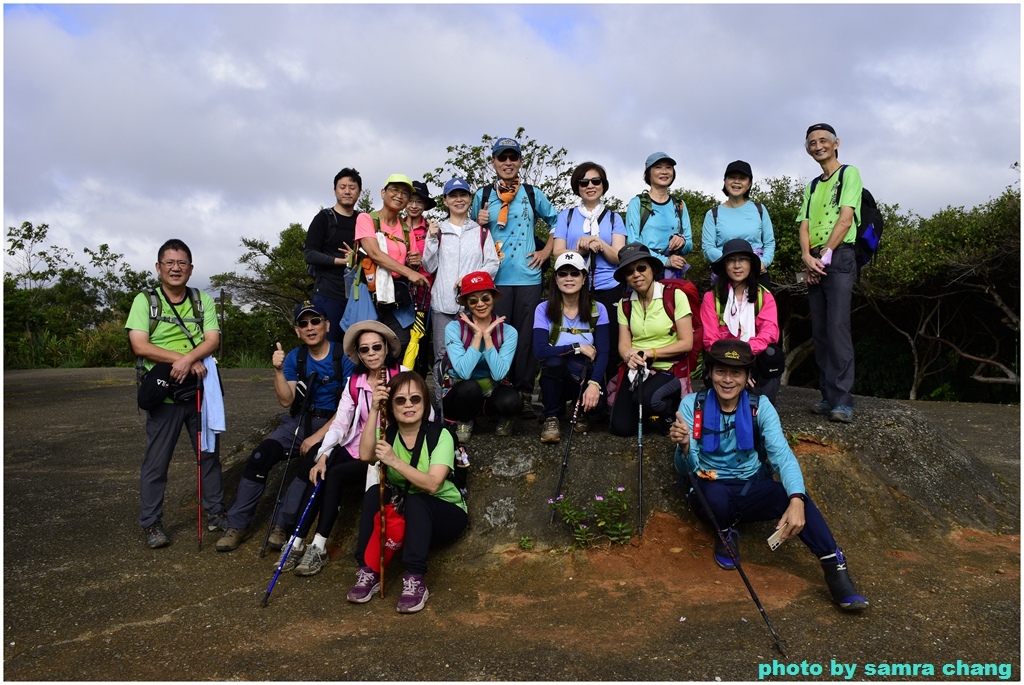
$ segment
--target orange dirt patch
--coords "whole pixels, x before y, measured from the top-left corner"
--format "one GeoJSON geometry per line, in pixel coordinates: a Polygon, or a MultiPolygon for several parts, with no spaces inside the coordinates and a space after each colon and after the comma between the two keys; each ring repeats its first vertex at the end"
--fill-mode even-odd
{"type": "Polygon", "coordinates": [[[824,456],[834,456],[842,453],[837,447],[823,441],[815,436],[804,434],[798,434],[796,437],[797,441],[795,445],[791,445],[792,450],[797,457],[812,454],[824,456]]]}
{"type": "Polygon", "coordinates": [[[1013,552],[1019,556],[1020,548],[1020,535],[996,535],[992,533],[969,528],[954,529],[947,538],[960,550],[975,552],[979,551],[988,552],[1002,550],[1013,552]]]}

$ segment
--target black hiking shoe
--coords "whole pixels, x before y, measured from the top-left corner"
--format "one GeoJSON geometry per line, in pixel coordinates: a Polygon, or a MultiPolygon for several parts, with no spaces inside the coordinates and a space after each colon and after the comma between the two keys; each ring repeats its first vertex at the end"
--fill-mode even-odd
{"type": "Polygon", "coordinates": [[[735,528],[731,528],[723,531],[731,549],[733,556],[731,557],[720,537],[716,534],[715,538],[714,555],[714,560],[719,567],[725,570],[735,570],[736,565],[733,559],[740,560],[738,546],[739,533],[735,528]]]}
{"type": "Polygon", "coordinates": [[[158,520],[154,524],[144,528],[147,540],[147,546],[152,549],[162,548],[169,545],[170,541],[163,528],[162,522],[158,520]]]}
{"type": "Polygon", "coordinates": [[[843,610],[849,612],[859,612],[868,608],[869,604],[867,599],[858,593],[846,568],[846,560],[842,550],[837,548],[834,555],[830,555],[821,561],[826,583],[833,601],[843,610]]]}
{"type": "Polygon", "coordinates": [[[207,527],[210,532],[219,531],[226,532],[228,529],[227,520],[227,516],[225,512],[219,512],[221,513],[208,515],[207,520],[207,527]]]}

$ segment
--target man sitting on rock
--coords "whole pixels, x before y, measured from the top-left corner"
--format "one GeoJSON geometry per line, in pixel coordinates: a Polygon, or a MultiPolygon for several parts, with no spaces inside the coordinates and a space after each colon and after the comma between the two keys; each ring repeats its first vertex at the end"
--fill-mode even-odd
{"type": "Polygon", "coordinates": [[[782,541],[797,535],[820,561],[832,599],[845,611],[856,612],[868,608],[868,601],[856,591],[846,567],[846,561],[821,513],[806,494],[801,469],[784,435],[777,412],[768,400],[747,394],[745,389],[750,371],[755,359],[748,344],[736,339],[723,339],[714,343],[704,358],[713,387],[684,397],[669,433],[671,441],[676,442],[675,467],[682,474],[694,473],[712,514],[705,512],[697,495],[691,488],[687,496],[695,513],[708,524],[726,526],[722,533],[729,546],[728,550],[720,537],[715,541],[714,560],[724,570],[734,570],[739,559],[737,523],[779,519],[776,529],[780,531],[782,541]],[[780,474],[781,483],[771,478],[771,469],[780,474]],[[759,447],[766,459],[759,457],[759,447]]]}

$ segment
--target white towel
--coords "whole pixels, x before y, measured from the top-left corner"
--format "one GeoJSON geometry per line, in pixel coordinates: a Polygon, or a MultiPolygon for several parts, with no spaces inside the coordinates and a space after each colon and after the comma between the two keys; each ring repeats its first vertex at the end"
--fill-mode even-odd
{"type": "MultiPolygon", "coordinates": [[[[394,284],[392,274],[389,270],[378,265],[375,276],[376,288],[376,298],[378,303],[383,304],[392,304],[396,302],[394,284]]],[[[387,255],[387,239],[383,232],[377,232],[376,235],[379,248],[387,255]]]]}
{"type": "Polygon", "coordinates": [[[203,380],[202,413],[201,440],[201,448],[203,452],[214,452],[216,447],[216,435],[226,431],[226,422],[223,398],[216,359],[211,355],[202,360],[208,372],[203,380]]]}

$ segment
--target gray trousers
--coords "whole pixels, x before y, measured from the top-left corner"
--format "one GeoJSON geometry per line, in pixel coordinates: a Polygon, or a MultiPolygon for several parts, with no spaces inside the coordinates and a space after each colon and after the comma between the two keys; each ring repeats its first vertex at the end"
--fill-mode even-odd
{"type": "Polygon", "coordinates": [[[832,260],[819,284],[808,286],[808,297],[815,357],[819,370],[819,385],[823,400],[832,407],[843,406],[853,407],[854,363],[854,352],[850,322],[852,295],[857,273],[855,253],[852,245],[845,244],[834,252],[832,260]]]}
{"type": "MultiPolygon", "coordinates": [[[[146,427],[147,445],[141,468],[140,489],[140,509],[139,524],[145,528],[161,520],[169,465],[182,428],[186,428],[190,442],[195,454],[198,423],[198,414],[195,403],[173,404],[165,403],[152,410],[147,411],[146,427]]],[[[207,514],[219,514],[224,512],[221,464],[219,460],[219,437],[213,453],[203,452],[201,459],[202,505],[207,514]]]]}

